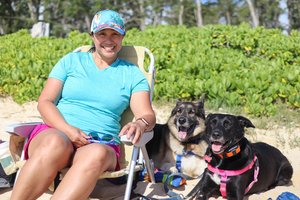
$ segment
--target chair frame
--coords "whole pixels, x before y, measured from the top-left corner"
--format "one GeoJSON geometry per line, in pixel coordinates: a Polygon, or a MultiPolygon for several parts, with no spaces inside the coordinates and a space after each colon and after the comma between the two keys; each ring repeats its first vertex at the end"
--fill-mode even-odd
{"type": "MultiPolygon", "coordinates": [[[[131,158],[128,168],[125,168],[124,174],[121,175],[128,174],[128,176],[124,198],[124,200],[129,200],[130,198],[134,176],[134,172],[140,170],[145,166],[150,177],[151,182],[155,184],[154,173],[154,167],[150,160],[145,146],[147,142],[153,138],[153,131],[149,131],[144,133],[140,139],[139,142],[133,145],[130,139],[127,139],[126,136],[121,137],[121,142],[126,145],[133,146],[131,158]]],[[[139,46],[123,46],[120,55],[121,58],[127,60],[126,58],[128,50],[133,52],[137,54],[132,56],[138,58],[132,62],[137,65],[140,69],[146,76],[151,89],[150,92],[150,100],[152,101],[154,85],[155,78],[155,74],[154,57],[150,50],[145,47],[139,46]],[[148,68],[148,71],[145,71],[143,64],[145,54],[149,55],[150,61],[148,68]],[[142,54],[138,55],[137,51],[138,52],[142,52],[142,54]]],[[[7,132],[15,136],[19,136],[25,138],[24,145],[25,145],[31,133],[35,126],[43,122],[29,122],[27,123],[21,123],[11,124],[6,127],[6,132],[7,132]]],[[[87,46],[83,46],[76,49],[72,52],[79,52],[81,51],[86,52],[91,50],[92,46],[88,45],[87,46]]],[[[24,151],[22,150],[19,163],[18,161],[16,165],[20,168],[25,163],[24,156],[24,151]]],[[[112,177],[109,175],[115,172],[106,172],[98,178],[100,179],[112,177]]],[[[134,120],[133,118],[130,118],[122,122],[122,126],[128,122],[134,120]]],[[[15,181],[17,180],[20,170],[18,170],[15,181]]],[[[123,113],[128,113],[128,110],[123,113]]],[[[15,160],[19,160],[16,157],[15,160]]],[[[132,111],[131,114],[133,116],[132,111]]]]}

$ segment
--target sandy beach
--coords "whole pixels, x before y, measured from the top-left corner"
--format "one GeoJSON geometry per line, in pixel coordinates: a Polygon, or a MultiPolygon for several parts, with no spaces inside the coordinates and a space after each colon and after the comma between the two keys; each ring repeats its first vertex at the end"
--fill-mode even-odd
{"type": "MultiPolygon", "coordinates": [[[[247,134],[247,138],[251,141],[264,141],[280,149],[287,157],[291,163],[294,169],[294,172],[291,185],[287,186],[281,186],[260,194],[254,194],[247,198],[250,200],[266,200],[271,197],[274,200],[283,192],[290,192],[295,194],[300,197],[300,156],[298,155],[300,151],[299,145],[293,145],[292,140],[300,137],[300,128],[296,126],[292,127],[284,127],[276,126],[272,129],[255,129],[248,133],[247,134]]],[[[0,97],[0,139],[7,141],[9,140],[9,134],[5,132],[5,127],[12,123],[23,122],[42,121],[36,108],[37,104],[36,102],[30,102],[20,105],[16,103],[9,97],[0,97]]],[[[125,189],[125,185],[114,185],[102,179],[97,185],[90,198],[91,199],[121,199],[125,189]]],[[[162,183],[153,184],[146,182],[139,182],[135,191],[150,197],[161,198],[165,198],[167,197],[163,189],[162,183]]],[[[157,106],[153,105],[158,119],[158,123],[164,123],[168,118],[171,111],[169,107],[157,106]]],[[[173,191],[185,195],[192,189],[199,180],[195,179],[187,182],[187,184],[173,191]]],[[[0,200],[6,200],[10,199],[11,189],[0,189],[0,200]]],[[[41,196],[39,199],[44,200],[51,198],[51,192],[49,191],[41,196]]]]}

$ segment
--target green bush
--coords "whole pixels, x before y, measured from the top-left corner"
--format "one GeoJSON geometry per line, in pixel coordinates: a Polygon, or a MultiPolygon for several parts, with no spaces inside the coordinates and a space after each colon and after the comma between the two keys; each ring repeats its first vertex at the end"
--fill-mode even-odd
{"type": "Polygon", "coordinates": [[[21,30],[16,33],[3,36],[0,37],[0,82],[0,94],[7,94],[12,96],[16,102],[21,103],[31,100],[36,100],[47,78],[50,71],[55,64],[63,55],[79,46],[90,42],[88,39],[87,34],[80,34],[76,32],[70,33],[69,37],[64,39],[60,38],[32,38],[27,30],[21,30]]]}
{"type": "Polygon", "coordinates": [[[157,83],[155,87],[155,99],[163,99],[168,100],[176,98],[183,98],[195,100],[199,99],[202,93],[206,93],[209,101],[218,107],[224,106],[227,107],[242,107],[245,112],[258,116],[265,115],[273,115],[277,110],[278,103],[283,103],[294,109],[300,108],[300,96],[299,92],[300,86],[300,46],[298,45],[300,41],[300,36],[299,32],[293,32],[290,37],[282,34],[280,30],[272,29],[264,29],[262,26],[254,29],[244,24],[240,26],[230,26],[218,25],[206,26],[203,28],[189,28],[174,26],[164,26],[156,28],[149,28],[145,31],[138,34],[130,35],[130,40],[149,47],[153,50],[157,60],[156,65],[157,69],[157,83]]]}
{"type": "MultiPolygon", "coordinates": [[[[280,30],[259,27],[254,29],[246,25],[234,26],[213,25],[200,28],[187,28],[183,26],[169,26],[149,27],[142,32],[135,29],[128,31],[123,44],[147,46],[155,55],[155,64],[157,72],[154,96],[154,100],[172,100],[178,98],[197,101],[204,92],[207,96],[207,101],[218,107],[240,107],[247,113],[259,116],[276,114],[278,103],[283,103],[293,109],[300,109],[300,45],[300,33],[295,31],[289,36],[282,34],[280,30]]],[[[69,37],[64,39],[58,38],[31,38],[27,31],[23,30],[16,33],[0,37],[0,94],[12,95],[16,102],[22,103],[31,100],[36,100],[52,67],[63,55],[79,46],[92,43],[88,35],[75,32],[70,33],[69,37]]]]}

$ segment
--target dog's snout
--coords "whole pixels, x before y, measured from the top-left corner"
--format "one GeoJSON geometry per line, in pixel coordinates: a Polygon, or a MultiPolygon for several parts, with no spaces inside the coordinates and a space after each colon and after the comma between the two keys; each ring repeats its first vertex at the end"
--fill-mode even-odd
{"type": "Polygon", "coordinates": [[[186,123],[186,118],[184,117],[180,117],[178,120],[179,124],[181,124],[181,125],[185,123],[186,123]]]}
{"type": "Polygon", "coordinates": [[[221,138],[222,134],[222,133],[218,131],[215,131],[212,133],[212,137],[216,139],[217,139],[221,138]]]}

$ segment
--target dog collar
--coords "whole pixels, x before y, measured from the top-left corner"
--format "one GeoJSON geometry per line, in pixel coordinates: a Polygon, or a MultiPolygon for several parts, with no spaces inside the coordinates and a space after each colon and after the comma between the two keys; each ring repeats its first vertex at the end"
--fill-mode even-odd
{"type": "Polygon", "coordinates": [[[217,155],[222,158],[226,158],[234,156],[238,154],[241,150],[240,145],[236,144],[238,145],[236,145],[228,150],[227,152],[224,152],[220,154],[217,155]]]}
{"type": "Polygon", "coordinates": [[[201,134],[196,136],[195,136],[191,138],[189,138],[189,140],[184,142],[180,142],[184,145],[189,144],[200,144],[198,143],[202,140],[204,140],[204,138],[203,134],[201,134]]]}
{"type": "Polygon", "coordinates": [[[180,160],[182,160],[182,156],[193,155],[197,155],[195,154],[191,151],[185,151],[184,149],[181,155],[180,154],[176,154],[176,170],[177,168],[178,172],[181,172],[181,165],[182,161],[180,160]]]}
{"type": "MultiPolygon", "coordinates": [[[[232,157],[238,154],[241,150],[240,145],[235,145],[237,146],[232,147],[229,151],[221,153],[222,154],[217,154],[221,159],[226,158],[232,157]]],[[[204,160],[208,163],[210,163],[212,159],[212,157],[206,154],[204,157],[204,160]]]]}

